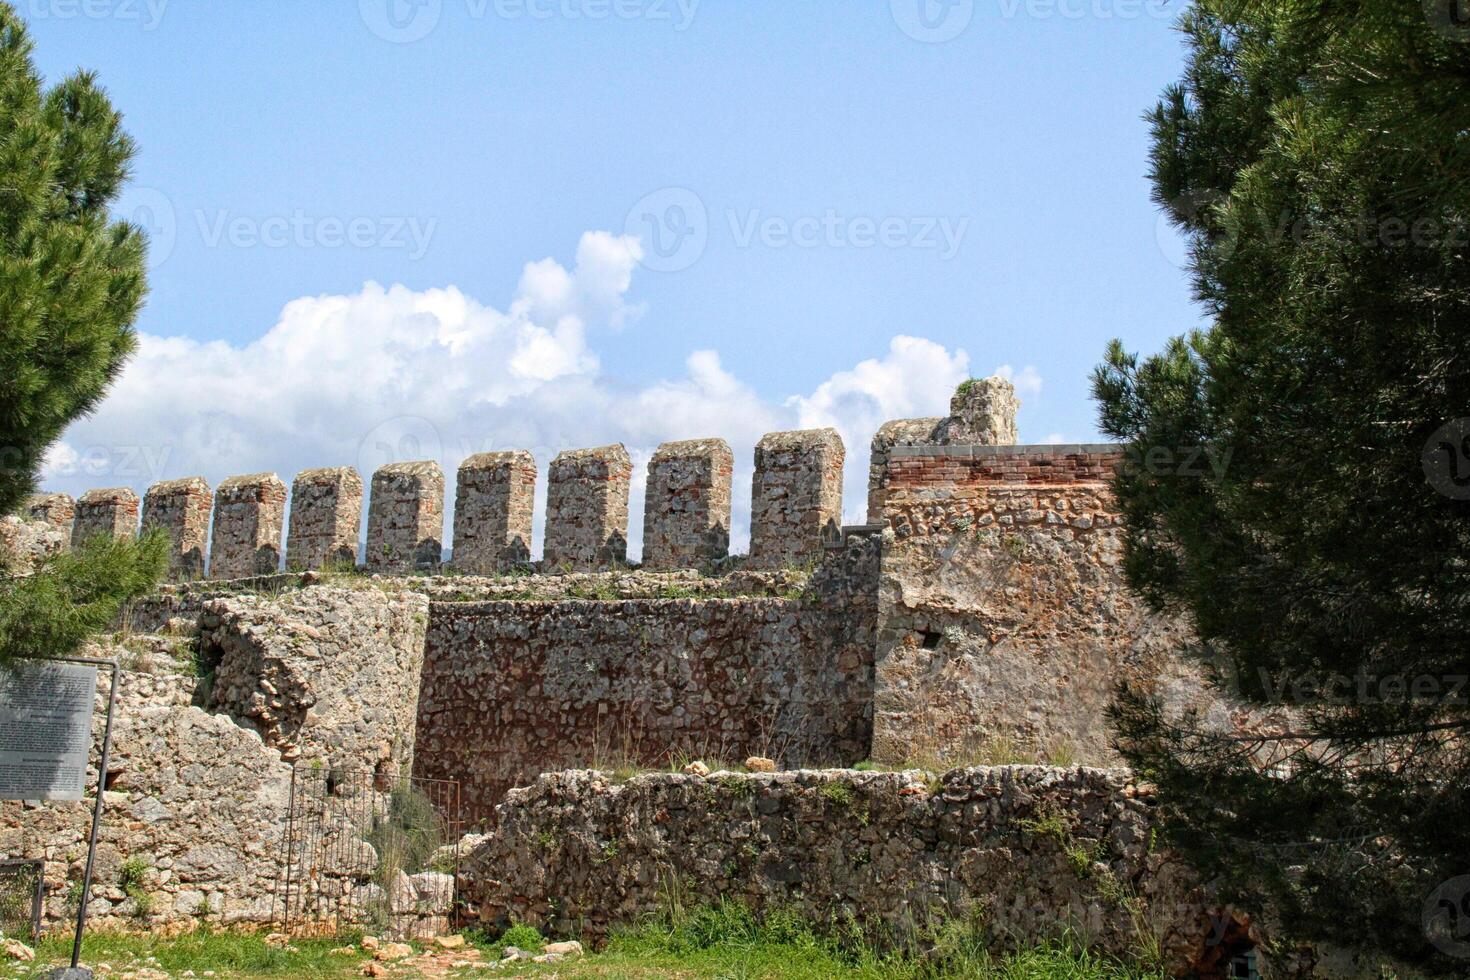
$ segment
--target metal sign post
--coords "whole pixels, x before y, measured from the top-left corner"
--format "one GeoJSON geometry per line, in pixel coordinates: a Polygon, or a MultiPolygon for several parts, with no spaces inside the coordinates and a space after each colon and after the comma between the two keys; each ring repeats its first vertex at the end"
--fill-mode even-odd
{"type": "Polygon", "coordinates": [[[119,675],[117,660],[73,657],[24,661],[0,673],[0,799],[80,800],[84,797],[87,754],[90,748],[96,689],[96,667],[109,668],[111,679],[86,862],[83,877],[70,967],[53,970],[52,979],[91,978],[91,972],[79,964],[106,784],[119,675]]]}

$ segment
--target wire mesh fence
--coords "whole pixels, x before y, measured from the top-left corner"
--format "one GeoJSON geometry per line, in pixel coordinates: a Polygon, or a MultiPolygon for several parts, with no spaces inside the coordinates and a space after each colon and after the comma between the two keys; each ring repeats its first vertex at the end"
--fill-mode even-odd
{"type": "Polygon", "coordinates": [[[330,934],[347,926],[399,939],[444,935],[454,921],[459,860],[458,843],[463,831],[458,782],[370,772],[348,773],[298,767],[293,772],[287,820],[283,835],[282,879],[273,899],[273,919],[285,932],[330,934]]]}
{"type": "Polygon", "coordinates": [[[40,936],[42,905],[44,897],[44,866],[40,860],[0,860],[0,935],[9,938],[28,938],[34,941],[40,936]]]}

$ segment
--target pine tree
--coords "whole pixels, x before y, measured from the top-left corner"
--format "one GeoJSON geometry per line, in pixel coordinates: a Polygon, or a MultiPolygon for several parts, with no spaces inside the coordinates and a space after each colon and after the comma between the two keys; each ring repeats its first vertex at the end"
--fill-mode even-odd
{"type": "MultiPolygon", "coordinates": [[[[138,227],[110,218],[108,208],[127,177],[134,148],[108,98],[90,73],[77,73],[45,92],[31,60],[32,45],[24,24],[11,6],[0,2],[0,515],[14,511],[31,491],[44,454],[71,421],[95,407],[135,346],[133,326],[145,293],[144,236],[138,227]]],[[[164,562],[163,541],[151,536],[136,542],[98,542],[54,561],[30,577],[0,581],[0,663],[19,656],[59,656],[73,651],[89,633],[108,623],[120,603],[155,584],[164,562]]]]}
{"type": "Polygon", "coordinates": [[[1470,784],[1470,274],[1470,32],[1430,2],[1197,0],[1180,22],[1190,48],[1186,70],[1151,113],[1154,198],[1190,241],[1192,282],[1211,323],[1142,361],[1114,341],[1093,378],[1103,428],[1131,450],[1114,486],[1126,521],[1125,566],[1129,582],[1156,607],[1188,618],[1214,681],[1241,703],[1287,709],[1285,729],[1257,736],[1209,723],[1203,714],[1169,712],[1148,690],[1122,689],[1114,708],[1119,750],[1161,789],[1171,841],[1247,907],[1265,908],[1298,937],[1382,950],[1432,969],[1462,970],[1470,953],[1470,877],[1470,784]],[[1213,465],[1181,465],[1200,447],[1213,465]]]}

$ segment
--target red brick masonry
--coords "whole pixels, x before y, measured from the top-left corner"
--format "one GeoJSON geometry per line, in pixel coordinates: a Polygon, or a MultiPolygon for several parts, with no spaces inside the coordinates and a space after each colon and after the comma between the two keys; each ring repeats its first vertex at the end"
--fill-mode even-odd
{"type": "Polygon", "coordinates": [[[889,487],[916,487],[946,485],[1070,485],[1107,483],[1123,459],[1123,447],[1117,444],[993,446],[894,446],[889,463],[889,487]]]}

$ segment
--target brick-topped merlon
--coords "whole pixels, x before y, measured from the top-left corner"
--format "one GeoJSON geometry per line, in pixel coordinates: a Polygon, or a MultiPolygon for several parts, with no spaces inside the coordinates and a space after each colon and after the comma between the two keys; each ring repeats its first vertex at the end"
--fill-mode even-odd
{"type": "Polygon", "coordinates": [[[93,537],[105,536],[117,539],[135,536],[138,530],[140,502],[135,493],[127,488],[106,488],[87,491],[77,500],[72,535],[72,545],[76,546],[93,537]]]}
{"type": "Polygon", "coordinates": [[[214,579],[244,578],[275,573],[280,565],[287,487],[273,472],[229,478],[221,483],[216,492],[210,567],[210,577],[214,579]]]}
{"type": "Polygon", "coordinates": [[[155,529],[164,531],[170,539],[168,578],[177,581],[192,581],[203,577],[210,530],[211,492],[208,483],[198,476],[156,483],[148,489],[143,500],[141,529],[144,533],[155,529]]]}
{"type": "Polygon", "coordinates": [[[444,477],[438,465],[431,461],[388,464],[373,473],[369,509],[366,551],[366,565],[374,571],[405,571],[437,568],[442,561],[444,477]]]}
{"type": "Polygon", "coordinates": [[[1117,444],[1071,444],[1065,445],[997,446],[895,446],[889,450],[887,487],[949,486],[1102,484],[1109,481],[1123,460],[1124,448],[1117,444]]]}
{"type": "Polygon", "coordinates": [[[454,568],[467,573],[490,574],[530,561],[536,473],[534,456],[528,451],[505,451],[472,455],[464,461],[457,473],[452,561],[454,568]]]}
{"type": "Polygon", "coordinates": [[[645,506],[643,566],[651,570],[701,568],[727,557],[730,537],[733,453],[724,439],[706,439],[663,443],[649,462],[645,506]]]}
{"type": "Polygon", "coordinates": [[[25,511],[30,518],[42,521],[70,535],[75,517],[76,503],[70,495],[62,493],[35,494],[26,500],[25,511]]]}
{"type": "Polygon", "coordinates": [[[807,564],[821,559],[824,533],[840,528],[842,517],[842,483],[845,448],[836,429],[827,428],[766,434],[756,446],[752,498],[750,561],[753,567],[766,568],[807,564]]]}
{"type": "Polygon", "coordinates": [[[356,566],[362,510],[363,484],[357,471],[350,467],[306,469],[298,474],[292,484],[290,516],[286,553],[288,568],[300,570],[317,570],[329,565],[356,566]]]}
{"type": "Polygon", "coordinates": [[[543,558],[549,570],[592,571],[607,569],[626,563],[629,501],[632,466],[627,450],[621,444],[563,452],[552,462],[549,473],[546,527],[543,558]]]}

